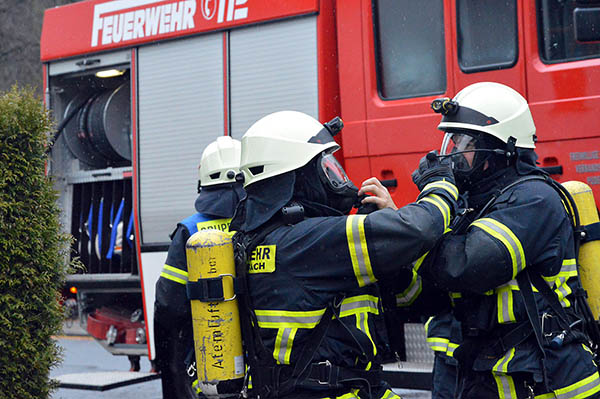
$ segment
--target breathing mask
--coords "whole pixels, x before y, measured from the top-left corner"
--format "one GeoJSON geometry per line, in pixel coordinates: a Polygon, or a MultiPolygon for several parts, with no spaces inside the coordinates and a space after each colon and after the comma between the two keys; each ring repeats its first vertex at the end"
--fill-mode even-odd
{"type": "Polygon", "coordinates": [[[439,157],[442,158],[449,158],[452,169],[455,176],[457,185],[461,191],[469,189],[472,184],[477,182],[499,169],[507,166],[508,157],[506,155],[507,151],[498,147],[505,147],[505,145],[496,138],[486,134],[477,132],[456,130],[458,131],[447,131],[443,139],[439,157]]]}
{"type": "Polygon", "coordinates": [[[317,172],[323,186],[327,193],[327,205],[338,210],[344,214],[348,213],[357,200],[358,189],[348,177],[344,170],[332,153],[324,152],[319,156],[317,163],[317,172]]]}

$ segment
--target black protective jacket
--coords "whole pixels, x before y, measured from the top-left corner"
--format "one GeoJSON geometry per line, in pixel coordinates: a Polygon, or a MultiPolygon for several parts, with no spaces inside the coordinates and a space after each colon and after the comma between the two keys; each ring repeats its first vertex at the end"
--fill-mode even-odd
{"type": "MultiPolygon", "coordinates": [[[[280,226],[267,235],[258,245],[250,257],[248,269],[248,285],[252,307],[257,319],[260,336],[274,364],[293,367],[303,351],[314,349],[312,365],[329,361],[334,366],[350,369],[379,370],[380,358],[377,350],[380,333],[373,322],[382,309],[374,282],[388,278],[404,266],[419,259],[436,244],[448,226],[457,192],[453,185],[445,183],[435,188],[426,188],[418,201],[396,211],[385,209],[366,215],[319,217],[308,218],[293,225],[280,226]],[[320,343],[312,341],[312,331],[320,322],[328,307],[333,309],[333,318],[320,343]]],[[[396,397],[381,380],[366,386],[358,381],[335,390],[324,384],[321,389],[314,383],[299,384],[289,397],[332,397],[348,394],[357,397],[391,398],[396,397]],[[352,392],[351,387],[362,390],[352,392]]],[[[412,273],[409,268],[403,285],[410,286],[412,273]]]]}
{"type": "MultiPolygon", "coordinates": [[[[546,382],[551,391],[583,393],[582,399],[600,390],[600,381],[591,355],[581,340],[565,341],[561,347],[549,347],[550,339],[562,330],[556,323],[556,316],[545,299],[535,290],[534,295],[539,318],[544,320],[544,334],[548,334],[544,349],[546,357],[544,363],[533,333],[514,345],[506,345],[500,342],[519,326],[530,326],[523,299],[516,278],[527,269],[539,274],[555,292],[562,306],[569,312],[573,306],[577,275],[572,224],[558,194],[548,183],[538,180],[531,180],[516,185],[503,193],[485,214],[480,214],[470,222],[464,232],[446,235],[438,247],[428,255],[418,271],[423,277],[452,293],[455,315],[462,325],[464,343],[453,353],[461,362],[461,366],[477,371],[491,371],[496,381],[501,397],[511,397],[511,375],[524,372],[538,380],[547,375],[546,382]]],[[[516,173],[512,180],[518,180],[516,173]]]]}
{"type": "Polygon", "coordinates": [[[186,241],[197,231],[210,228],[228,232],[231,217],[238,202],[240,188],[232,185],[219,185],[202,189],[195,203],[195,207],[198,212],[178,223],[176,229],[171,235],[171,241],[166,260],[156,285],[156,293],[154,307],[154,336],[156,352],[156,363],[162,374],[162,387],[164,399],[176,399],[190,397],[195,375],[188,377],[187,368],[194,361],[192,323],[190,302],[187,297],[186,288],[188,277],[186,257],[186,241]]]}

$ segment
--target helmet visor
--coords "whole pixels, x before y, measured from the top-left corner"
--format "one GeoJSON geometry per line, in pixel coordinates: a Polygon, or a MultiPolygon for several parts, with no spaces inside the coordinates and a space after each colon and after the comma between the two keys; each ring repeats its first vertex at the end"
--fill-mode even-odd
{"type": "Polygon", "coordinates": [[[348,184],[350,180],[347,176],[344,170],[335,157],[330,153],[323,153],[320,160],[320,168],[323,173],[322,174],[325,178],[326,182],[334,192],[348,184]]]}
{"type": "Polygon", "coordinates": [[[452,132],[447,132],[443,139],[440,155],[445,156],[449,156],[453,170],[457,171],[468,172],[473,168],[476,151],[475,150],[479,147],[477,138],[467,134],[452,132]]]}

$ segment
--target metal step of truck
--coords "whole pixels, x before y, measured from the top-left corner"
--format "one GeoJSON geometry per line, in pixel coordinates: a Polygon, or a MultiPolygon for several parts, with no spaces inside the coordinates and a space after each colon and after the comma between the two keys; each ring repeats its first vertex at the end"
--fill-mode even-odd
{"type": "Polygon", "coordinates": [[[101,372],[78,373],[61,375],[56,377],[59,382],[59,388],[84,389],[84,390],[103,391],[125,386],[149,381],[160,378],[160,374],[156,373],[144,372],[116,371],[105,371],[101,372]]]}

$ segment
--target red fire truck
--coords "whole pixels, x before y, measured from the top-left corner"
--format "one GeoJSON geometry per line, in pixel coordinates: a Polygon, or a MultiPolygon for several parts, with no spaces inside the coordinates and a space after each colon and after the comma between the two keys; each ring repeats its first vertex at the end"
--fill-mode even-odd
{"type": "MultiPolygon", "coordinates": [[[[408,177],[425,151],[439,147],[442,135],[435,127],[440,118],[429,109],[434,98],[453,95],[464,86],[479,81],[495,81],[509,85],[527,97],[537,126],[539,162],[559,180],[582,180],[600,196],[600,0],[285,0],[88,0],[45,11],[41,45],[46,103],[62,128],[48,167],[59,191],[63,225],[75,237],[74,254],[87,266],[84,272],[70,276],[69,283],[78,288],[78,306],[83,327],[112,353],[132,356],[134,369],[137,355],[154,357],[153,320],[154,286],[166,257],[170,234],[177,222],[193,213],[199,157],[205,145],[221,134],[240,138],[255,119],[278,110],[301,110],[324,122],[339,114],[345,122],[338,156],[355,183],[372,176],[397,184],[389,189],[398,205],[412,201],[418,193],[408,177]]],[[[407,344],[408,356],[420,361],[431,360],[424,344],[407,344]]]]}

